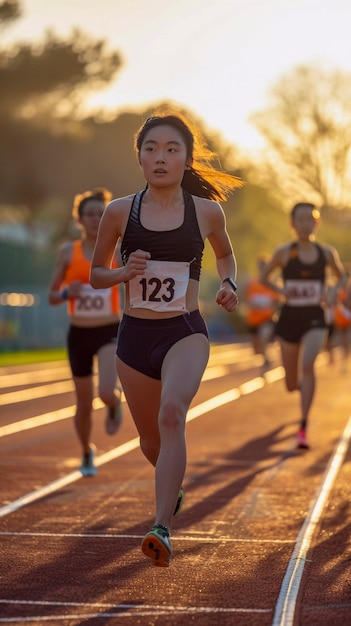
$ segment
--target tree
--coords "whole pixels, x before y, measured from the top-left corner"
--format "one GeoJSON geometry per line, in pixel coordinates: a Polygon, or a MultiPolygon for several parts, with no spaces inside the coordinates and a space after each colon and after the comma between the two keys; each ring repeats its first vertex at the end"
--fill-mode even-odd
{"type": "Polygon", "coordinates": [[[21,9],[20,4],[18,0],[6,0],[0,3],[0,29],[4,29],[13,21],[17,19],[21,16],[21,9]]]}
{"type": "MultiPolygon", "coordinates": [[[[132,138],[142,122],[163,103],[156,103],[137,113],[125,111],[114,118],[88,117],[79,108],[88,90],[109,82],[121,66],[121,54],[107,52],[104,42],[97,42],[77,30],[66,41],[48,32],[41,42],[17,44],[10,49],[0,49],[0,161],[0,211],[6,220],[8,215],[25,225],[32,240],[35,233],[44,242],[55,244],[74,235],[71,226],[71,207],[74,194],[96,186],[107,186],[115,197],[132,193],[146,184],[132,147],[132,138]]],[[[237,253],[241,277],[254,266],[257,253],[263,250],[269,250],[282,238],[286,223],[286,217],[267,192],[258,185],[245,185],[224,203],[228,227],[237,253]],[[267,222],[274,224],[274,228],[267,228],[267,222]]],[[[240,173],[242,159],[237,150],[219,135],[211,131],[195,113],[184,110],[201,129],[208,142],[209,148],[219,155],[219,163],[224,170],[240,176],[247,182],[247,172],[240,173]]],[[[205,273],[217,280],[213,258],[205,259],[205,273]]],[[[0,0],[0,24],[2,4],[0,0]]]]}
{"type": "MultiPolygon", "coordinates": [[[[0,48],[0,159],[2,166],[0,173],[0,202],[23,206],[22,216],[29,226],[38,218],[44,203],[50,199],[51,189],[42,173],[48,161],[57,170],[58,164],[54,157],[57,144],[74,138],[79,139],[83,132],[79,121],[80,107],[89,91],[97,90],[110,82],[122,65],[122,56],[116,51],[108,52],[105,40],[95,40],[76,29],[68,39],[60,39],[51,32],[47,32],[42,41],[34,43],[20,43],[7,48],[0,48]]],[[[0,1],[0,27],[4,28],[21,15],[20,3],[15,0],[0,1]]]]}
{"type": "Polygon", "coordinates": [[[312,65],[298,67],[279,80],[272,90],[272,106],[252,116],[252,121],[266,140],[269,148],[264,159],[264,173],[265,183],[280,190],[290,206],[294,202],[303,199],[309,199],[328,209],[351,209],[351,75],[338,70],[327,70],[312,65]]]}
{"type": "Polygon", "coordinates": [[[61,40],[51,32],[47,32],[43,40],[35,44],[24,43],[5,50],[0,50],[0,86],[1,90],[0,113],[2,118],[40,118],[47,113],[51,116],[79,116],[79,104],[89,91],[95,91],[109,83],[122,65],[121,56],[116,52],[106,52],[106,42],[102,40],[95,41],[80,31],[76,29],[68,40],[61,40]]]}

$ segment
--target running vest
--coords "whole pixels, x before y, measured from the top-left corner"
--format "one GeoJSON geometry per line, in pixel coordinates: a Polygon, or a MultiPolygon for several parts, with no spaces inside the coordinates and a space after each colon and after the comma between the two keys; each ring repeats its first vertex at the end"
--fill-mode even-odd
{"type": "MultiPolygon", "coordinates": [[[[70,262],[66,270],[64,278],[64,282],[68,285],[75,280],[79,280],[83,283],[81,293],[78,297],[68,299],[67,306],[69,315],[75,315],[85,317],[102,317],[118,313],[120,309],[119,292],[117,285],[111,288],[98,290],[92,288],[89,281],[91,262],[84,256],[83,244],[83,240],[78,240],[72,243],[72,254],[70,262]]],[[[114,258],[111,267],[118,267],[114,258]]]]}
{"type": "Polygon", "coordinates": [[[279,295],[275,292],[264,285],[257,279],[251,279],[247,287],[245,294],[245,299],[247,307],[246,316],[246,322],[249,326],[256,327],[272,319],[275,312],[275,303],[279,301],[279,295]]]}
{"type": "Polygon", "coordinates": [[[337,329],[345,329],[351,327],[351,319],[350,310],[346,308],[344,304],[346,299],[347,294],[346,289],[341,289],[338,294],[337,303],[333,311],[334,319],[334,323],[337,329]]]}
{"type": "Polygon", "coordinates": [[[190,193],[183,189],[184,205],[184,219],[182,225],[175,229],[164,231],[153,231],[146,228],[141,224],[140,213],[143,196],[146,190],[145,189],[134,196],[125,232],[122,241],[121,247],[123,263],[126,264],[131,253],[139,249],[145,250],[151,254],[151,260],[160,261],[185,262],[190,263],[190,278],[199,281],[204,245],[197,219],[194,201],[190,193]]]}
{"type": "Polygon", "coordinates": [[[291,244],[289,261],[283,269],[282,274],[285,286],[292,292],[287,302],[288,306],[312,306],[319,305],[321,300],[322,291],[325,281],[325,276],[326,260],[322,247],[315,243],[318,253],[318,258],[314,263],[310,264],[303,263],[298,256],[298,245],[296,241],[295,243],[291,244]]]}

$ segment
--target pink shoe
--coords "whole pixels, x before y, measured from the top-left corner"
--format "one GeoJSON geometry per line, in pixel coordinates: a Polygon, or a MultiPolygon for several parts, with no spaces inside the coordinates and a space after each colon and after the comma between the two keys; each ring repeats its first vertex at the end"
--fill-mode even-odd
{"type": "Polygon", "coordinates": [[[300,448],[305,449],[309,449],[310,447],[307,441],[306,432],[304,429],[300,429],[298,433],[297,440],[297,447],[300,448]]]}

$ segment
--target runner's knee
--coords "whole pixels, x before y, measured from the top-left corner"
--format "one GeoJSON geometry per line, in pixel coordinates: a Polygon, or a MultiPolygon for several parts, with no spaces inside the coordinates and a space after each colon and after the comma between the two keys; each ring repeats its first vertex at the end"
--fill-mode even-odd
{"type": "Polygon", "coordinates": [[[161,430],[165,429],[172,430],[178,429],[178,428],[183,426],[184,422],[184,413],[180,404],[173,400],[169,400],[161,406],[159,418],[159,426],[161,430]]]}

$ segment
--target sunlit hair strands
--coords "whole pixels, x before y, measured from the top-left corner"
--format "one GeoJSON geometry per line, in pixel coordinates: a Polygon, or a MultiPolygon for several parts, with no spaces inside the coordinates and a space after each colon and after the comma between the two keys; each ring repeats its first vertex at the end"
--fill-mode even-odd
{"type": "Polygon", "coordinates": [[[161,125],[169,125],[178,131],[183,136],[187,151],[187,158],[192,162],[185,171],[181,186],[193,195],[217,201],[224,201],[233,190],[242,186],[243,182],[238,178],[223,171],[218,170],[210,164],[218,156],[208,148],[200,131],[181,113],[168,110],[157,110],[152,117],[148,118],[137,132],[134,139],[134,145],[136,153],[139,158],[142,145],[147,134],[151,129],[161,125]]]}
{"type": "Polygon", "coordinates": [[[83,209],[85,205],[88,200],[101,200],[106,206],[108,202],[110,202],[112,198],[112,193],[107,189],[103,187],[99,187],[90,191],[86,191],[80,194],[77,194],[74,198],[72,212],[73,218],[77,219],[82,216],[83,209]]]}

